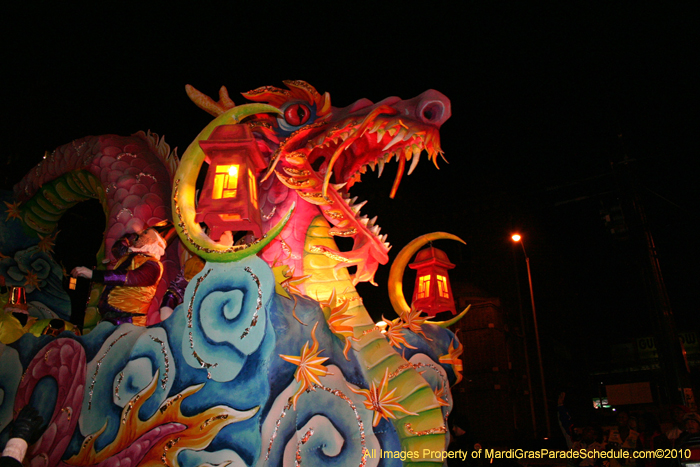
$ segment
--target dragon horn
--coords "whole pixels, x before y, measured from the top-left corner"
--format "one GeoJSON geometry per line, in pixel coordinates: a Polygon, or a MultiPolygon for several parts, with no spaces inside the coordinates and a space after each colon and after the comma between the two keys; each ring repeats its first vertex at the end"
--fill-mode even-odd
{"type": "Polygon", "coordinates": [[[455,324],[461,320],[465,316],[471,307],[471,303],[459,314],[449,320],[445,321],[425,321],[424,324],[431,324],[446,328],[455,324]]]}

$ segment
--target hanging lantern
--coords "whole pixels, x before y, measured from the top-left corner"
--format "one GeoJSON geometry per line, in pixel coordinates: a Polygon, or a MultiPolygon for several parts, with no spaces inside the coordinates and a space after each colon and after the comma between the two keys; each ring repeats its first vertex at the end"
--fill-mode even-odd
{"type": "Polygon", "coordinates": [[[26,289],[22,286],[10,286],[9,295],[6,307],[10,307],[16,310],[27,310],[28,308],[26,298],[26,289]]]}
{"type": "Polygon", "coordinates": [[[449,260],[445,252],[431,246],[417,253],[415,261],[408,266],[417,272],[412,303],[412,307],[423,312],[432,317],[440,312],[449,311],[456,316],[456,310],[449,278],[447,270],[456,267],[449,260]]]}
{"type": "Polygon", "coordinates": [[[247,124],[217,126],[208,139],[199,142],[201,148],[204,152],[209,167],[198,203],[195,222],[206,224],[209,229],[209,237],[217,241],[225,231],[237,232],[242,231],[251,232],[257,238],[262,238],[262,224],[258,201],[257,175],[267,167],[247,124]]]}

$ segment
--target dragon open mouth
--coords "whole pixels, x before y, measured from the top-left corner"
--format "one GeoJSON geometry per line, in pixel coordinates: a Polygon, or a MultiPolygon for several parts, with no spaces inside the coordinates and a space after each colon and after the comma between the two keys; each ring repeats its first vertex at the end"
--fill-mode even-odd
{"type": "Polygon", "coordinates": [[[363,117],[349,118],[335,124],[319,134],[308,133],[304,146],[294,150],[283,150],[277,155],[285,160],[275,168],[275,173],[282,183],[298,192],[303,199],[320,207],[324,216],[333,226],[329,232],[332,236],[351,237],[355,240],[352,250],[348,252],[332,251],[324,247],[323,252],[339,261],[338,267],[359,266],[354,278],[355,283],[366,280],[371,282],[377,265],[371,263],[386,264],[390,247],[386,234],[381,234],[381,228],[376,222],[376,217],[371,218],[360,212],[366,202],[358,202],[357,197],[351,197],[349,190],[370,169],[381,176],[387,163],[395,159],[398,165],[390,197],[395,196],[408,163],[408,174],[412,173],[420,161],[421,153],[425,151],[429,160],[437,166],[437,156],[441,155],[438,128],[408,119],[389,106],[379,105],[363,117]],[[371,259],[365,264],[358,264],[367,253],[371,259]]]}

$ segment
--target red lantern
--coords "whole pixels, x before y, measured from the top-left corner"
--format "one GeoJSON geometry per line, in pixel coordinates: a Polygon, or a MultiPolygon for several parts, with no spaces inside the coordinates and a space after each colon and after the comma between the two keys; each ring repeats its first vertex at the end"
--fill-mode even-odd
{"type": "Polygon", "coordinates": [[[258,201],[257,175],[267,167],[247,124],[217,126],[208,139],[198,142],[204,153],[209,167],[198,203],[195,222],[204,222],[209,229],[209,236],[217,242],[225,231],[251,231],[256,238],[262,237],[262,224],[258,201]]]}
{"type": "Polygon", "coordinates": [[[449,260],[445,252],[431,246],[419,251],[413,263],[409,264],[410,268],[415,269],[417,273],[412,303],[412,307],[423,312],[432,317],[440,312],[449,311],[456,316],[456,310],[449,278],[447,270],[456,267],[449,260]]]}

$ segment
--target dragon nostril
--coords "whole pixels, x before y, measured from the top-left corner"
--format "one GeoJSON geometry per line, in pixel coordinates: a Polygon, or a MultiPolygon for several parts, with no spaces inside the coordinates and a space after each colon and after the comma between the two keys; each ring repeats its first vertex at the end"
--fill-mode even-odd
{"type": "Polygon", "coordinates": [[[442,118],[444,111],[444,107],[442,103],[438,102],[431,102],[426,105],[423,108],[420,115],[422,120],[426,122],[433,122],[438,121],[442,118]]]}

